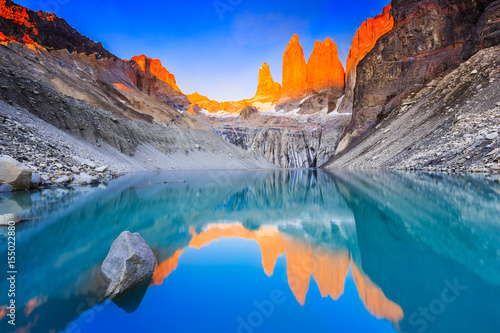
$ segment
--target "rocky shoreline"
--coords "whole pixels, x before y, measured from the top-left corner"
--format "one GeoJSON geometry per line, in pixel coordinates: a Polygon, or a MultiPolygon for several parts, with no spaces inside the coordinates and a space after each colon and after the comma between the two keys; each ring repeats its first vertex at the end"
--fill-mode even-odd
{"type": "MultiPolygon", "coordinates": [[[[44,140],[34,126],[22,123],[16,118],[0,112],[0,161],[12,159],[22,164],[19,168],[25,167],[31,171],[30,189],[63,187],[96,184],[116,178],[125,173],[111,168],[100,160],[77,151],[73,145],[63,141],[58,144],[49,140],[44,140]]],[[[2,186],[0,192],[8,192],[18,190],[1,179],[2,186]]],[[[26,190],[26,187],[19,190],[26,190]]]]}

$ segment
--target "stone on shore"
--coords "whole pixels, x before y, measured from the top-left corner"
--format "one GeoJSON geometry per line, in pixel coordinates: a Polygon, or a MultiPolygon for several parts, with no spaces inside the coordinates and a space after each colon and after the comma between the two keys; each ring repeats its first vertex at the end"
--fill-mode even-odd
{"type": "Polygon", "coordinates": [[[0,184],[7,184],[13,187],[13,189],[18,191],[29,190],[31,182],[32,175],[32,171],[28,167],[9,156],[3,155],[5,156],[0,156],[0,184]]]}
{"type": "Polygon", "coordinates": [[[75,176],[73,181],[72,184],[77,185],[81,185],[98,184],[99,182],[99,178],[96,176],[91,176],[87,174],[83,173],[79,175],[77,175],[75,176]]]}
{"type": "Polygon", "coordinates": [[[104,278],[108,285],[105,296],[111,299],[121,296],[146,280],[152,276],[156,267],[156,259],[151,249],[142,237],[137,233],[133,234],[126,230],[114,241],[108,254],[101,267],[101,271],[104,278]]]}
{"type": "Polygon", "coordinates": [[[3,214],[5,215],[0,215],[0,226],[9,226],[9,222],[14,222],[14,224],[18,224],[16,223],[20,222],[20,217],[16,214],[3,214]]]}

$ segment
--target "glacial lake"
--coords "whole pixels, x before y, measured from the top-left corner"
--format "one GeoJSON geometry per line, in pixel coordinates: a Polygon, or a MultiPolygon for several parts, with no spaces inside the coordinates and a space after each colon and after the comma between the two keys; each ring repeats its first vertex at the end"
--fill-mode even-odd
{"type": "MultiPolygon", "coordinates": [[[[375,171],[271,170],[261,171],[180,172],[133,174],[96,187],[47,190],[0,196],[0,214],[14,212],[29,220],[17,227],[16,327],[7,324],[6,310],[8,283],[4,277],[0,282],[0,332],[219,332],[223,333],[306,332],[500,332],[500,178],[466,175],[439,175],[375,171]],[[113,241],[125,230],[139,232],[153,249],[159,264],[150,282],[124,299],[114,302],[103,299],[103,283],[99,269],[113,241]]],[[[6,231],[1,229],[0,259],[7,261],[6,231]]]]}

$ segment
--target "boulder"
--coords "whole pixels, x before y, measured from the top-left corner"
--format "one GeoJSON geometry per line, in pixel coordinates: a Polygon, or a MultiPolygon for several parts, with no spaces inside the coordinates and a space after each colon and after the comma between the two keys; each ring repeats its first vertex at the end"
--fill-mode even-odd
{"type": "Polygon", "coordinates": [[[146,280],[152,276],[156,267],[156,259],[151,249],[142,237],[137,233],[133,234],[126,230],[114,241],[108,254],[101,267],[101,271],[104,278],[108,285],[105,295],[111,299],[121,296],[146,280]]]}
{"type": "Polygon", "coordinates": [[[62,176],[58,178],[53,182],[60,185],[67,184],[71,182],[71,178],[68,176],[62,176]]]}
{"type": "Polygon", "coordinates": [[[77,175],[75,176],[73,181],[72,184],[79,185],[98,184],[99,182],[99,178],[96,176],[91,176],[87,174],[83,173],[79,175],[77,175]]]}
{"type": "Polygon", "coordinates": [[[15,190],[20,191],[25,190],[29,190],[31,181],[32,173],[31,169],[20,163],[11,157],[3,155],[5,156],[0,156],[0,183],[7,184],[11,185],[15,190]]]}
{"type": "Polygon", "coordinates": [[[258,109],[256,107],[248,106],[242,110],[240,114],[240,118],[243,120],[247,120],[251,118],[255,115],[259,113],[258,109]]]}
{"type": "Polygon", "coordinates": [[[37,173],[33,173],[31,179],[31,188],[37,188],[41,183],[42,182],[41,175],[37,173]]]}
{"type": "Polygon", "coordinates": [[[100,167],[95,169],[96,172],[101,172],[99,173],[105,172],[108,168],[108,166],[102,166],[100,167]]]}
{"type": "Polygon", "coordinates": [[[14,214],[3,214],[5,215],[0,215],[0,226],[8,226],[10,221],[11,222],[13,221],[16,225],[19,221],[20,223],[20,218],[18,215],[14,214]]]}

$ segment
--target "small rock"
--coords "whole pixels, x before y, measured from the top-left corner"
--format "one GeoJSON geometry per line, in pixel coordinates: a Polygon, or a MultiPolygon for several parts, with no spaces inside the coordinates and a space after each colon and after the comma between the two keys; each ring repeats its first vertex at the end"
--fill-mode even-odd
{"type": "Polygon", "coordinates": [[[142,237],[137,233],[133,234],[126,230],[114,241],[108,254],[101,267],[101,272],[108,285],[105,296],[111,299],[118,297],[152,276],[156,267],[156,259],[151,249],[142,237]]]}
{"type": "Polygon", "coordinates": [[[202,147],[198,144],[195,144],[195,149],[198,150],[202,147]]]}
{"type": "Polygon", "coordinates": [[[63,168],[63,165],[59,163],[56,163],[55,166],[56,167],[59,169],[63,168]]]}
{"type": "Polygon", "coordinates": [[[57,178],[54,182],[54,183],[62,185],[63,184],[67,184],[71,182],[71,180],[69,176],[64,176],[57,178]]]}
{"type": "Polygon", "coordinates": [[[41,176],[41,179],[45,182],[50,180],[52,178],[48,175],[45,174],[41,176]]]}
{"type": "Polygon", "coordinates": [[[498,133],[494,132],[495,133],[490,133],[486,135],[486,137],[488,140],[492,140],[496,139],[499,135],[498,133]]]}
{"type": "Polygon", "coordinates": [[[384,132],[384,134],[386,134],[390,132],[391,131],[390,127],[388,130],[387,128],[384,132]]]}
{"type": "Polygon", "coordinates": [[[71,171],[74,173],[80,173],[80,169],[78,167],[74,166],[72,168],[71,166],[71,171]]]}
{"type": "Polygon", "coordinates": [[[78,185],[98,184],[99,183],[99,179],[97,178],[99,177],[87,175],[89,174],[82,173],[82,174],[75,176],[73,182],[71,183],[78,185]]]}
{"type": "Polygon", "coordinates": [[[95,169],[96,172],[101,172],[99,173],[105,172],[108,168],[108,166],[102,166],[100,167],[95,169]]]}
{"type": "Polygon", "coordinates": [[[14,224],[16,224],[21,221],[20,220],[19,216],[15,214],[3,214],[5,215],[0,215],[0,226],[9,226],[9,222],[14,222],[14,224]]]}
{"type": "Polygon", "coordinates": [[[38,185],[42,182],[41,175],[38,173],[33,173],[31,179],[31,187],[34,188],[38,187],[38,185]]]}

